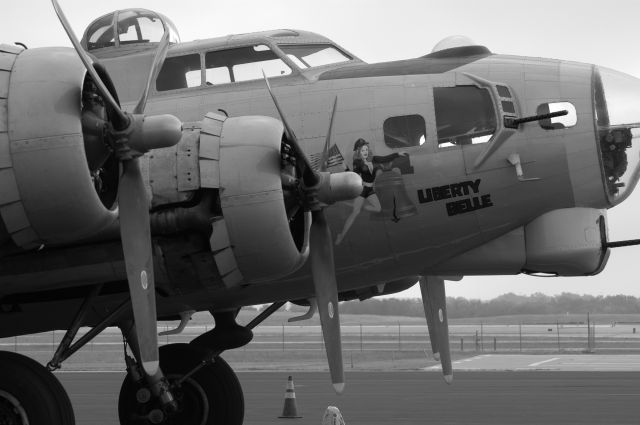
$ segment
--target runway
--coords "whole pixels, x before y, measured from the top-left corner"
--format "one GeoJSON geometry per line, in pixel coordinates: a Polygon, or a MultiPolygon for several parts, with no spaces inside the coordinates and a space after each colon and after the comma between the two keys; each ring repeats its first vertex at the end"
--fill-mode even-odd
{"type": "MultiPolygon", "coordinates": [[[[453,362],[453,369],[459,371],[583,371],[587,372],[598,371],[602,372],[611,371],[640,371],[640,355],[632,355],[568,354],[527,355],[482,354],[461,359],[453,362]]],[[[441,370],[440,364],[423,368],[426,371],[437,371],[441,370]]]]}
{"type": "MultiPolygon", "coordinates": [[[[238,372],[245,394],[246,411],[245,425],[302,424],[320,424],[324,409],[329,405],[339,406],[348,425],[403,425],[446,424],[452,425],[541,424],[630,424],[637,425],[640,414],[640,367],[632,364],[626,370],[624,365],[637,362],[640,356],[579,356],[582,371],[571,371],[570,358],[546,361],[560,356],[493,356],[473,356],[470,361],[458,363],[453,385],[447,386],[436,369],[399,372],[347,372],[347,388],[342,396],[334,395],[327,372],[238,372]],[[282,412],[285,385],[289,373],[294,377],[298,410],[304,419],[277,419],[282,412]],[[528,370],[503,372],[495,371],[461,371],[465,362],[472,368],[474,364],[490,369],[486,364],[503,365],[499,370],[527,362],[540,364],[528,370]],[[618,370],[609,370],[607,363],[618,363],[618,370]],[[552,370],[539,370],[544,367],[556,368],[552,370]]],[[[57,375],[69,393],[75,408],[78,425],[117,425],[117,396],[123,373],[70,372],[57,375]]]]}

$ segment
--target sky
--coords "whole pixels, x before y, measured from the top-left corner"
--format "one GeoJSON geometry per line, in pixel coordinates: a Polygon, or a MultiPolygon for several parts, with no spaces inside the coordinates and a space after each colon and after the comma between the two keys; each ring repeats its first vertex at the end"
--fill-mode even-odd
{"type": "MultiPolygon", "coordinates": [[[[452,0],[442,1],[408,0],[381,1],[375,0],[271,0],[267,1],[251,0],[217,1],[207,0],[111,0],[107,2],[88,2],[84,0],[59,0],[79,39],[88,24],[99,16],[117,9],[140,7],[155,10],[168,16],[175,24],[183,42],[231,34],[283,28],[301,29],[321,33],[369,63],[410,58],[427,54],[442,39],[451,35],[465,35],[496,53],[563,59],[596,64],[640,77],[640,24],[640,2],[633,0],[602,2],[578,0],[538,0],[532,3],[497,0],[468,1],[452,0]]],[[[594,277],[564,278],[537,278],[525,276],[485,277],[465,277],[462,281],[447,283],[447,295],[487,299],[509,292],[526,295],[539,292],[551,295],[567,292],[596,295],[611,295],[620,294],[640,296],[640,286],[636,266],[640,253],[640,247],[614,249],[604,272],[594,277]]],[[[18,40],[31,48],[49,46],[71,46],[48,0],[3,0],[0,16],[0,43],[12,44],[18,40]]],[[[628,200],[609,212],[609,240],[640,239],[640,194],[634,193],[628,200]]],[[[415,286],[396,297],[420,297],[419,288],[415,286]]]]}

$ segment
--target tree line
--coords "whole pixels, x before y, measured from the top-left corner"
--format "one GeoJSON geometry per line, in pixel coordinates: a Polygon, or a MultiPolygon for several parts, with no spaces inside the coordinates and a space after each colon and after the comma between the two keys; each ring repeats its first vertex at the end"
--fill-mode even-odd
{"type": "MultiPolygon", "coordinates": [[[[605,296],[580,295],[568,293],[552,296],[539,293],[527,296],[509,293],[487,301],[457,297],[447,297],[447,310],[449,318],[464,318],[532,314],[583,314],[587,312],[598,314],[640,314],[640,298],[625,295],[605,296]]],[[[420,299],[373,298],[365,301],[352,301],[341,303],[340,308],[341,313],[404,316],[413,316],[420,317],[424,316],[423,304],[420,299]]]]}

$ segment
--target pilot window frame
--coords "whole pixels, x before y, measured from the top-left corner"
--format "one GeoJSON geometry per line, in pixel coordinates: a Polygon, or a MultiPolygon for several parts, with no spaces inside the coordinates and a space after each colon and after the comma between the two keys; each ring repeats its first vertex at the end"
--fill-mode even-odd
{"type": "MultiPolygon", "coordinates": [[[[336,45],[332,43],[326,42],[291,43],[290,43],[283,42],[276,45],[279,51],[292,62],[301,70],[314,69],[333,66],[340,64],[345,64],[353,61],[354,57],[350,54],[346,52],[336,45]],[[344,58],[345,60],[329,62],[318,65],[313,65],[305,61],[303,57],[299,57],[292,53],[288,53],[286,49],[300,49],[305,48],[310,48],[325,47],[321,50],[317,50],[314,54],[327,49],[332,49],[344,58]]],[[[305,57],[311,56],[310,54],[305,57]]]]}
{"type": "Polygon", "coordinates": [[[222,48],[209,49],[202,51],[203,85],[207,87],[218,87],[235,84],[249,83],[262,80],[262,73],[260,72],[255,78],[243,79],[239,81],[236,78],[236,73],[234,69],[237,65],[260,63],[260,61],[237,63],[227,62],[227,68],[229,77],[229,81],[217,83],[207,81],[207,69],[215,69],[222,68],[224,66],[208,68],[207,58],[210,55],[227,51],[254,48],[261,46],[266,47],[269,52],[275,57],[272,60],[280,61],[280,65],[284,65],[288,69],[288,73],[276,75],[271,75],[266,71],[267,76],[269,79],[290,77],[298,72],[298,68],[292,65],[290,61],[285,59],[281,51],[272,44],[264,40],[256,40],[255,42],[221,47],[222,48]]]}
{"type": "MultiPolygon", "coordinates": [[[[210,88],[230,87],[239,84],[254,84],[262,80],[262,73],[258,78],[239,81],[231,81],[215,84],[208,84],[206,79],[207,75],[206,58],[207,54],[241,48],[245,48],[257,46],[265,46],[280,62],[291,71],[284,75],[267,75],[270,80],[281,78],[291,77],[295,75],[299,75],[299,68],[289,60],[289,58],[283,57],[283,53],[274,45],[264,40],[254,40],[253,42],[221,47],[207,48],[206,46],[200,47],[196,50],[190,50],[172,54],[165,61],[173,58],[191,55],[200,55],[200,84],[196,86],[181,87],[163,90],[157,88],[158,78],[153,86],[153,91],[158,94],[181,92],[187,90],[210,88]]],[[[162,73],[164,68],[164,63],[159,74],[159,78],[162,73]]]]}
{"type": "Polygon", "coordinates": [[[175,54],[166,58],[153,86],[156,93],[161,93],[172,92],[195,89],[202,87],[203,83],[202,66],[203,66],[202,55],[200,52],[182,52],[179,54],[175,54]],[[166,67],[168,66],[179,58],[185,58],[188,57],[197,57],[199,65],[198,69],[200,76],[200,84],[189,86],[188,82],[187,73],[196,71],[195,67],[189,71],[181,73],[176,71],[180,71],[176,66],[173,72],[176,76],[182,74],[184,77],[184,87],[181,83],[179,88],[175,86],[168,88],[160,89],[158,83],[161,82],[165,72],[168,72],[166,67]]]}

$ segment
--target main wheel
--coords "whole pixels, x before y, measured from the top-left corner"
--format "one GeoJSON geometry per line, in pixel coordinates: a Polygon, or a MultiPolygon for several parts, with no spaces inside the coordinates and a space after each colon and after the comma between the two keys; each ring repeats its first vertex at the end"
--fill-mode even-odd
{"type": "Polygon", "coordinates": [[[75,425],[75,420],[72,405],[64,388],[53,374],[37,362],[25,356],[11,352],[0,351],[0,424],[5,425],[45,424],[54,425],[75,425]]]}
{"type": "MultiPolygon", "coordinates": [[[[178,411],[169,415],[163,414],[160,421],[152,412],[161,410],[160,403],[156,400],[146,401],[144,385],[136,384],[128,374],[122,385],[119,398],[119,416],[121,425],[163,424],[170,425],[242,425],[244,414],[244,399],[242,389],[236,375],[228,364],[221,357],[216,357],[215,362],[206,365],[185,380],[178,386],[171,385],[171,391],[178,404],[178,411]]],[[[166,377],[172,385],[199,364],[204,355],[203,349],[187,344],[171,344],[160,347],[160,367],[166,377]]]]}

